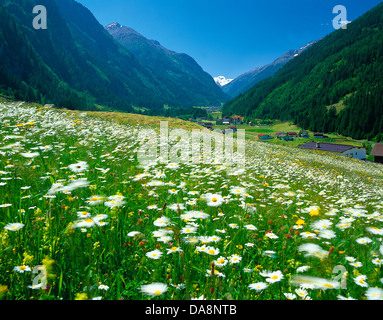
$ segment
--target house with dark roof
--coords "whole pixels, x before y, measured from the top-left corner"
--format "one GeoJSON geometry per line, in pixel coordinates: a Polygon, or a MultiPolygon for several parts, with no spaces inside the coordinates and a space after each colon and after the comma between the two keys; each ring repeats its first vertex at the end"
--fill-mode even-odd
{"type": "Polygon", "coordinates": [[[292,137],[298,137],[298,133],[296,132],[287,132],[287,136],[292,137]]]}
{"type": "Polygon", "coordinates": [[[336,153],[346,157],[353,158],[361,160],[365,160],[366,158],[366,150],[365,148],[357,147],[350,145],[334,144],[326,143],[312,142],[308,142],[308,143],[301,145],[298,146],[298,148],[314,150],[336,153]]]}
{"type": "Polygon", "coordinates": [[[374,156],[374,161],[377,163],[383,163],[383,143],[376,143],[373,148],[370,154],[372,156],[374,156]]]}

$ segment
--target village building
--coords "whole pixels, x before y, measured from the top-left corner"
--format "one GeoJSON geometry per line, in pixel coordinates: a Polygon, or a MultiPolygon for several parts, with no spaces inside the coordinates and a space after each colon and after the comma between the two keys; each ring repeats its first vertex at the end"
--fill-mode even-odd
{"type": "Polygon", "coordinates": [[[298,137],[298,133],[296,132],[287,132],[287,136],[292,137],[298,137]]]}
{"type": "Polygon", "coordinates": [[[231,117],[231,121],[233,124],[237,124],[237,125],[242,123],[242,119],[243,121],[242,117],[238,117],[240,116],[236,117],[231,117]]]}
{"type": "Polygon", "coordinates": [[[229,125],[231,122],[231,118],[229,117],[223,117],[222,120],[222,124],[225,125],[229,125]]]}
{"type": "Polygon", "coordinates": [[[261,140],[264,140],[271,139],[273,138],[269,135],[265,134],[258,134],[258,138],[261,140]]]}
{"type": "Polygon", "coordinates": [[[354,146],[350,145],[334,144],[314,142],[308,142],[308,143],[301,145],[298,146],[298,148],[308,149],[322,151],[331,152],[339,154],[346,157],[362,160],[366,160],[366,149],[364,148],[354,146]]]}
{"type": "Polygon", "coordinates": [[[374,156],[374,162],[379,163],[383,163],[383,143],[376,143],[373,148],[370,154],[372,156],[374,156]]]}

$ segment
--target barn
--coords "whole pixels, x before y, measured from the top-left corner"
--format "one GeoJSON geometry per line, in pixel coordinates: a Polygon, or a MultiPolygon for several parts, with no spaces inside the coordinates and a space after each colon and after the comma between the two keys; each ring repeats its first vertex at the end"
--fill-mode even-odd
{"type": "Polygon", "coordinates": [[[321,151],[337,153],[341,155],[346,157],[353,158],[361,160],[365,160],[366,158],[366,149],[364,148],[354,146],[350,145],[336,144],[325,143],[313,142],[308,142],[308,143],[301,145],[298,146],[298,148],[308,149],[321,151]]]}

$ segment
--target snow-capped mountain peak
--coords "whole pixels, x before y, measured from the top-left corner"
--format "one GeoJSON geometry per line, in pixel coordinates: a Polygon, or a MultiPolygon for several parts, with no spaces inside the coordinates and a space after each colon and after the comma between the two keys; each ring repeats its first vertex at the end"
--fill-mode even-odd
{"type": "Polygon", "coordinates": [[[217,84],[218,85],[222,87],[228,84],[235,79],[228,79],[224,76],[217,76],[219,77],[214,77],[214,79],[217,84]]]}

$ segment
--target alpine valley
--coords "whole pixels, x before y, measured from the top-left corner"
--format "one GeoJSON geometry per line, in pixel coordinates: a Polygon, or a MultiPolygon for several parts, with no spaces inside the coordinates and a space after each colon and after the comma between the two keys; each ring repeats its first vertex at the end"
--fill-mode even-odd
{"type": "Polygon", "coordinates": [[[0,3],[0,94],[22,100],[44,103],[50,103],[75,109],[94,109],[96,104],[128,112],[133,111],[132,105],[149,108],[161,108],[165,105],[177,107],[186,107],[204,105],[216,105],[229,99],[215,83],[212,77],[208,74],[188,55],[175,53],[160,46],[158,42],[148,40],[131,29],[121,27],[116,24],[108,26],[106,31],[89,10],[74,0],[41,0],[39,4],[45,6],[49,15],[47,29],[34,29],[31,22],[34,17],[32,10],[37,3],[32,0],[5,0],[0,3]]]}

